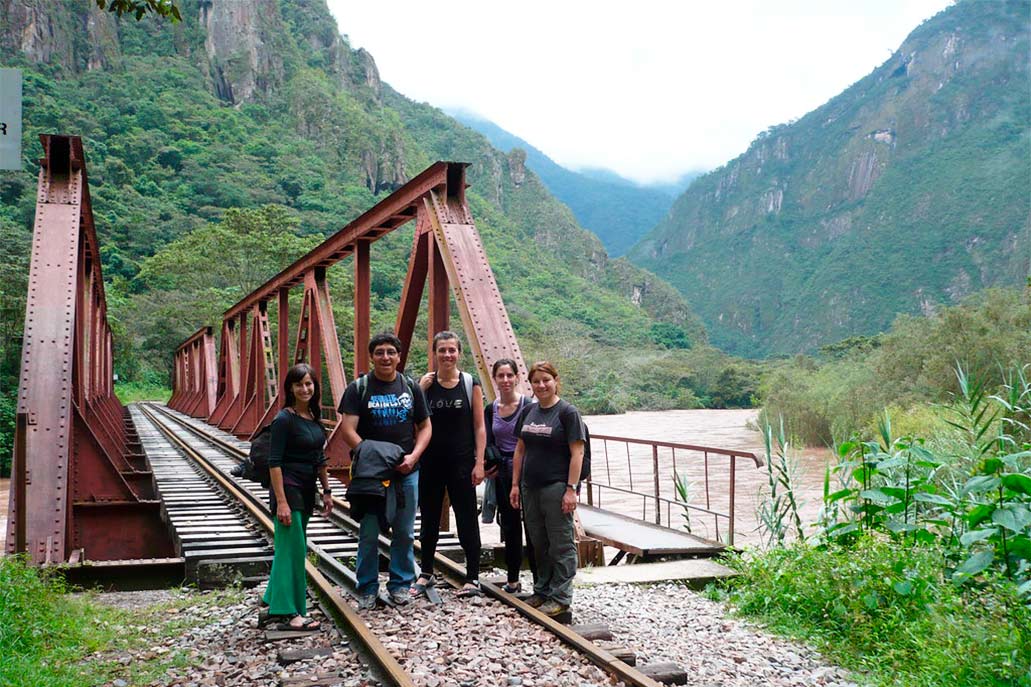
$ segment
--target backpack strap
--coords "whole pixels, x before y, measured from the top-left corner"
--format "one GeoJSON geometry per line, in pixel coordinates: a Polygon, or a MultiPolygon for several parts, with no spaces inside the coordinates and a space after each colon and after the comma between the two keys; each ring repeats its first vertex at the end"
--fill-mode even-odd
{"type": "Polygon", "coordinates": [[[471,374],[464,371],[460,371],[460,377],[464,387],[467,401],[470,405],[473,401],[473,378],[471,374]]]}

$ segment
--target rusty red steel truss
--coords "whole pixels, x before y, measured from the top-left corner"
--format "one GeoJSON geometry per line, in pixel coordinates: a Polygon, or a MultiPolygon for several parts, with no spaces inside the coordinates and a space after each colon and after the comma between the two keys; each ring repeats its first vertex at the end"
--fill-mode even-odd
{"type": "MultiPolygon", "coordinates": [[[[348,382],[326,277],[326,269],[348,257],[352,257],[354,325],[349,344],[353,353],[352,379],[368,370],[367,346],[370,336],[371,246],[376,240],[414,220],[415,233],[394,330],[403,343],[401,369],[406,365],[424,293],[428,291],[428,336],[450,327],[450,297],[454,298],[475,363],[489,397],[494,395],[489,369],[495,360],[505,357],[517,361],[521,380],[526,378],[526,366],[479,235],[466,202],[466,163],[437,162],[243,299],[224,313],[216,365],[215,340],[203,328],[180,345],[175,355],[174,394],[168,405],[247,439],[268,422],[281,407],[279,376],[297,361],[309,363],[324,381],[323,405],[337,406],[348,382]],[[289,293],[294,287],[303,291],[296,331],[290,334],[289,293]],[[269,314],[270,302],[276,310],[276,344],[273,348],[269,314]]],[[[344,477],[350,457],[338,431],[331,431],[326,450],[331,472],[344,477]]]]}
{"type": "Polygon", "coordinates": [[[14,459],[6,550],[27,552],[36,563],[129,558],[153,558],[173,555],[151,472],[127,414],[113,392],[112,333],[107,321],[104,289],[81,139],[72,136],[42,135],[45,158],[41,161],[18,393],[14,459]]]}

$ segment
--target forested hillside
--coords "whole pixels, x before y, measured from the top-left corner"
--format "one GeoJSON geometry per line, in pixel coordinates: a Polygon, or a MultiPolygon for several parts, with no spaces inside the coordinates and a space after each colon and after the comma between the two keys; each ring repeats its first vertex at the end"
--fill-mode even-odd
{"type": "Polygon", "coordinates": [[[453,116],[459,121],[487,137],[494,146],[506,152],[521,149],[525,154],[526,166],[535,172],[550,192],[570,208],[580,224],[597,235],[611,255],[623,255],[662,219],[672,204],[674,197],[681,193],[698,173],[686,174],[674,183],[654,186],[640,186],[611,172],[599,170],[572,171],[561,166],[529,143],[487,120],[461,112],[453,112],[453,116]]]}
{"type": "Polygon", "coordinates": [[[633,261],[669,279],[697,309],[717,346],[741,355],[792,354],[852,336],[883,332],[899,313],[930,314],[988,286],[1020,286],[1031,271],[1031,115],[1029,51],[1031,4],[1026,0],[961,1],[919,26],[883,65],[826,104],[793,123],[771,127],[743,155],[696,181],[675,203],[668,217],[628,254],[633,261]]]}
{"type": "MultiPolygon", "coordinates": [[[[519,156],[500,153],[486,139],[430,106],[412,102],[380,81],[372,56],[348,46],[322,0],[291,1],[181,2],[183,22],[116,20],[90,2],[48,3],[0,0],[0,64],[24,70],[24,173],[0,172],[0,281],[3,291],[3,416],[12,412],[34,206],[39,132],[83,135],[112,322],[117,334],[116,370],[121,380],[166,382],[173,347],[202,324],[219,322],[221,312],[252,288],[438,159],[471,161],[469,200],[526,358],[552,358],[565,375],[569,396],[591,410],[749,402],[750,393],[735,375],[720,377],[733,364],[706,346],[706,333],[681,296],[661,280],[623,260],[610,259],[598,239],[578,225],[568,208],[553,198],[519,156]]],[[[374,326],[393,326],[412,235],[411,226],[376,243],[373,248],[374,326]]],[[[331,275],[338,324],[345,332],[351,321],[348,268],[331,275]]]]}

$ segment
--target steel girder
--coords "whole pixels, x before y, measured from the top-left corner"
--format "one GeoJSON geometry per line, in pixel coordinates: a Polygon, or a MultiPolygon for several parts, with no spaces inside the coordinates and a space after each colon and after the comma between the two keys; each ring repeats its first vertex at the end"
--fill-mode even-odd
{"type": "Polygon", "coordinates": [[[107,322],[104,290],[81,139],[69,136],[41,135],[45,156],[41,161],[19,383],[14,462],[6,550],[25,551],[35,563],[64,562],[70,558],[104,560],[168,556],[173,550],[161,517],[152,476],[128,418],[113,392],[112,334],[107,322]]]}
{"type": "MultiPolygon", "coordinates": [[[[515,359],[524,380],[526,368],[495,279],[465,199],[465,163],[437,162],[243,299],[224,313],[218,358],[216,402],[207,421],[245,438],[267,423],[283,404],[276,383],[290,364],[305,361],[313,367],[323,382],[324,422],[333,427],[336,407],[347,383],[325,270],[348,256],[353,256],[353,285],[354,329],[350,338],[354,360],[352,374],[356,376],[368,370],[367,344],[370,336],[371,243],[415,219],[416,229],[395,327],[403,346],[401,368],[406,364],[424,292],[428,284],[428,349],[435,332],[449,328],[451,296],[456,303],[475,362],[489,397],[495,396],[489,371],[494,361],[503,357],[515,359]],[[289,293],[294,286],[303,289],[296,332],[290,337],[289,293]],[[277,335],[274,351],[268,323],[267,307],[276,299],[277,335]]],[[[175,393],[169,405],[185,412],[196,375],[193,358],[184,354],[195,335],[181,345],[176,354],[175,393]]],[[[345,479],[350,454],[334,427],[326,444],[331,472],[345,479]]]]}
{"type": "Polygon", "coordinates": [[[203,327],[177,348],[173,373],[175,377],[173,384],[175,391],[167,404],[173,407],[181,408],[183,412],[193,417],[207,419],[214,411],[216,405],[218,380],[215,357],[215,344],[211,327],[203,327]]]}

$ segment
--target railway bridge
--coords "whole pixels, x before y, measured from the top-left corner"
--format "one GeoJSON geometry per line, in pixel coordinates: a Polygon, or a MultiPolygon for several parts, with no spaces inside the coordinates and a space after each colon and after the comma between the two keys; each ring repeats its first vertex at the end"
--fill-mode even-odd
{"type": "MultiPolygon", "coordinates": [[[[110,570],[185,565],[186,542],[217,529],[218,519],[198,518],[186,540],[175,528],[175,504],[190,501],[192,484],[168,484],[167,448],[151,444],[155,409],[125,409],[115,394],[113,348],[83,146],[78,136],[44,135],[25,320],[6,549],[40,564],[71,566],[104,562],[110,570]]],[[[333,478],[345,481],[350,455],[337,429],[336,406],[349,380],[367,371],[373,246],[378,239],[414,221],[414,236],[394,329],[404,345],[400,369],[405,368],[419,322],[425,322],[427,351],[434,332],[450,328],[455,309],[488,398],[495,395],[489,366],[502,356],[517,361],[526,393],[526,365],[466,199],[466,163],[437,162],[229,308],[218,325],[204,323],[174,351],[173,393],[165,409],[239,442],[233,450],[246,451],[247,441],[281,409],[279,375],[295,362],[308,362],[323,382],[323,420],[329,432],[326,451],[333,478]],[[326,272],[349,258],[353,292],[331,294],[326,272]],[[350,299],[354,323],[344,341],[334,320],[333,297],[350,299]]],[[[599,435],[593,436],[594,473],[581,496],[581,558],[603,564],[604,546],[617,550],[613,562],[671,555],[708,556],[734,543],[735,486],[738,463],[759,465],[753,453],[720,448],[599,435]],[[659,476],[693,471],[705,488],[694,503],[664,492],[659,476]],[[691,535],[674,526],[687,511],[706,528],[691,535]],[[728,485],[716,495],[709,482],[728,485]]]]}

